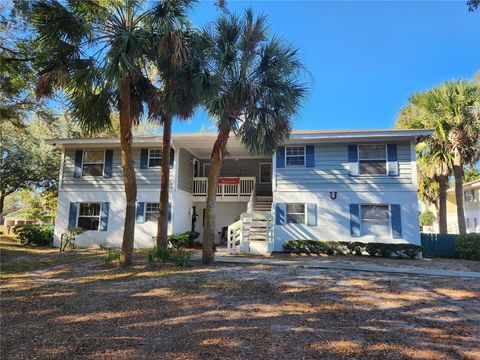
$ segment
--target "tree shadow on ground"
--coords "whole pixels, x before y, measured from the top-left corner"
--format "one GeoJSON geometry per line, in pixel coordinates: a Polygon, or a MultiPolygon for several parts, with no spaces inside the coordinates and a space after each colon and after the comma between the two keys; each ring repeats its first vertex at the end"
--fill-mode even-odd
{"type": "Polygon", "coordinates": [[[480,281],[469,279],[413,276],[268,266],[219,265],[207,267],[197,264],[184,270],[169,265],[145,266],[144,255],[137,259],[135,267],[125,270],[99,265],[99,260],[85,253],[83,260],[72,263],[49,265],[30,272],[20,272],[2,280],[1,308],[2,326],[1,346],[3,358],[96,358],[254,359],[443,359],[478,359],[480,328],[480,281]]]}

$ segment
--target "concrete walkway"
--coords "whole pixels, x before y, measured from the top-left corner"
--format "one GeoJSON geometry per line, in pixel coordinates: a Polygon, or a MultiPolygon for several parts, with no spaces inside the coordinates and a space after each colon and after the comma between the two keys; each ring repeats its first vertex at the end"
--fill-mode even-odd
{"type": "MultiPolygon", "coordinates": [[[[310,268],[327,269],[358,271],[391,273],[418,275],[452,277],[457,277],[480,278],[480,272],[449,270],[414,267],[392,267],[373,264],[355,264],[330,261],[331,262],[311,260],[306,261],[296,260],[286,260],[262,258],[257,258],[238,256],[229,256],[215,255],[215,262],[220,263],[251,264],[258,264],[280,266],[293,266],[310,268]]],[[[191,260],[197,261],[201,261],[201,254],[197,253],[192,256],[191,260]]]]}

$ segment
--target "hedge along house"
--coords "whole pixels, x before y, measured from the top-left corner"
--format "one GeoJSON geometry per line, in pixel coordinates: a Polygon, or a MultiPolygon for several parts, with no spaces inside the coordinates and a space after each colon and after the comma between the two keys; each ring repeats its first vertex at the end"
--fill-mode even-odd
{"type": "MultiPolygon", "coordinates": [[[[271,157],[250,155],[238,139],[232,137],[229,143],[217,191],[216,228],[218,234],[216,242],[220,244],[222,231],[226,235],[228,248],[233,252],[265,254],[282,250],[285,240],[302,239],[420,244],[418,217],[415,145],[418,139],[432,134],[430,130],[359,130],[355,131],[294,131],[288,141],[271,157]]],[[[60,139],[48,141],[62,149],[62,155],[55,237],[58,244],[61,233],[78,226],[87,230],[76,240],[79,246],[103,245],[120,246],[122,237],[125,206],[122,171],[120,159],[120,143],[118,138],[95,138],[91,139],[60,139]]],[[[169,234],[197,230],[203,238],[204,215],[211,150],[216,137],[214,132],[172,135],[169,219],[169,234]]],[[[161,136],[143,136],[134,138],[134,154],[138,189],[135,237],[135,247],[151,247],[154,243],[159,195],[161,154],[161,136]]]]}

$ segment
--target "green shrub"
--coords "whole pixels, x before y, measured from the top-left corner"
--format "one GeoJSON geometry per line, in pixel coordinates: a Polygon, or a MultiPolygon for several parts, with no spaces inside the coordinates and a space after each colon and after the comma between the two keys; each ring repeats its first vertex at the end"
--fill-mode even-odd
{"type": "Polygon", "coordinates": [[[195,244],[195,240],[201,235],[197,232],[184,232],[186,233],[177,234],[173,234],[168,237],[170,245],[174,248],[190,248],[194,246],[195,244]]]}
{"type": "Polygon", "coordinates": [[[178,256],[175,261],[175,265],[179,267],[185,267],[187,266],[190,259],[191,258],[191,254],[187,253],[183,253],[185,254],[178,256]]]}
{"type": "Polygon", "coordinates": [[[148,256],[148,262],[151,263],[156,263],[161,261],[165,262],[166,261],[170,258],[172,253],[171,250],[167,249],[162,249],[158,247],[155,247],[149,251],[148,256]]]}
{"type": "Polygon", "coordinates": [[[455,240],[455,256],[462,259],[480,260],[480,234],[472,233],[473,234],[459,235],[455,240]]]}
{"type": "Polygon", "coordinates": [[[361,255],[367,252],[370,256],[391,257],[404,257],[413,258],[417,257],[422,250],[421,246],[410,244],[398,244],[370,243],[335,241],[301,240],[289,240],[284,245],[284,251],[294,253],[318,254],[337,255],[348,255],[346,254],[361,255]]]}
{"type": "Polygon", "coordinates": [[[116,249],[109,248],[107,252],[102,258],[102,262],[107,265],[112,263],[115,261],[119,261],[121,253],[120,250],[116,249]]]}
{"type": "Polygon", "coordinates": [[[26,245],[49,246],[53,245],[54,226],[50,225],[42,225],[27,224],[23,225],[17,225],[13,227],[13,232],[20,240],[21,244],[26,245]]]}
{"type": "Polygon", "coordinates": [[[79,227],[74,227],[76,228],[70,229],[64,233],[62,233],[60,239],[61,239],[60,246],[60,251],[64,251],[68,247],[72,250],[76,248],[75,239],[76,241],[76,236],[84,232],[85,231],[84,229],[79,227]]]}

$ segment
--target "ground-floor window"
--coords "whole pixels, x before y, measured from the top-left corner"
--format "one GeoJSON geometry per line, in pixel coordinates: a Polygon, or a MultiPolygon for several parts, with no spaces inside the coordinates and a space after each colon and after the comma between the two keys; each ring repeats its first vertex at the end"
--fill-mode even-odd
{"type": "Polygon", "coordinates": [[[100,217],[101,203],[80,203],[78,219],[77,226],[82,228],[85,230],[98,230],[100,221],[100,217]]]}
{"type": "Polygon", "coordinates": [[[361,223],[362,235],[369,235],[384,236],[390,233],[389,210],[388,205],[361,205],[361,223]]]}
{"type": "Polygon", "coordinates": [[[305,224],[305,204],[301,203],[287,203],[286,205],[287,219],[287,223],[290,223],[305,224]]]}
{"type": "Polygon", "coordinates": [[[148,221],[155,221],[155,223],[158,219],[159,213],[159,203],[146,203],[146,209],[145,220],[148,221]]]}

